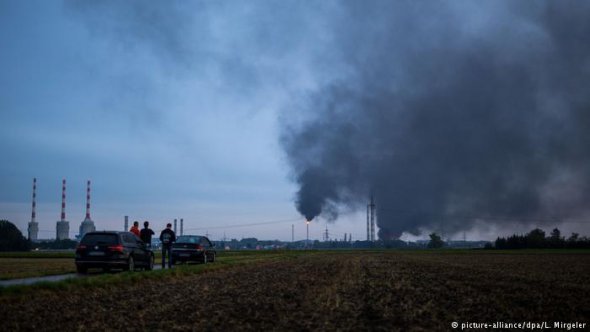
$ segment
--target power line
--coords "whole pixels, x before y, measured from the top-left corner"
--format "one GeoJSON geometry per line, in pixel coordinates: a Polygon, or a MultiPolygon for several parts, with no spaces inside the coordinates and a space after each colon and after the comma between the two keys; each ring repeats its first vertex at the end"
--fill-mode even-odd
{"type": "Polygon", "coordinates": [[[279,220],[260,222],[254,223],[238,224],[219,226],[213,226],[207,227],[207,226],[192,228],[188,228],[185,230],[199,230],[220,229],[235,228],[246,227],[259,226],[264,225],[275,224],[292,222],[296,221],[300,221],[303,219],[301,218],[295,218],[293,219],[289,219],[279,220]]]}

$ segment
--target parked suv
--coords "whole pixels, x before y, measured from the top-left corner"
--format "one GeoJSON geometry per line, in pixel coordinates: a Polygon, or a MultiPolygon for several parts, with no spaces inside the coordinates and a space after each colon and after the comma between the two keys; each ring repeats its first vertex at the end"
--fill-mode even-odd
{"type": "Polygon", "coordinates": [[[88,268],[102,268],[106,271],[115,268],[132,271],[137,267],[142,267],[146,270],[153,270],[154,256],[153,252],[146,247],[145,243],[132,233],[128,232],[106,231],[101,232],[92,232],[86,233],[80,242],[76,250],[75,262],[78,273],[86,273],[88,268]]]}
{"type": "Polygon", "coordinates": [[[172,259],[173,263],[194,261],[202,263],[215,262],[216,256],[216,252],[213,245],[207,237],[196,235],[185,235],[177,237],[176,241],[172,246],[172,259]]]}

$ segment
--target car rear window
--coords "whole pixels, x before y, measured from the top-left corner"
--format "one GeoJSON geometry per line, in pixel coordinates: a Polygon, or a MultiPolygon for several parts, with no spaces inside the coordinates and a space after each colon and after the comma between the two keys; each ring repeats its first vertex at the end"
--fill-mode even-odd
{"type": "Polygon", "coordinates": [[[178,243],[186,243],[199,244],[201,239],[201,237],[199,236],[179,236],[176,241],[178,243]]]}
{"type": "Polygon", "coordinates": [[[81,244],[89,245],[106,244],[118,244],[118,236],[115,234],[88,234],[83,237],[81,244]]]}

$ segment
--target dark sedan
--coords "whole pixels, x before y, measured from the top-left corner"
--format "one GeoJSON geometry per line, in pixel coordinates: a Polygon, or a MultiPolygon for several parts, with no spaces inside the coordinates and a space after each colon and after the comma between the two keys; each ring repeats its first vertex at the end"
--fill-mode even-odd
{"type": "Polygon", "coordinates": [[[134,271],[136,267],[142,267],[146,270],[152,270],[154,262],[154,255],[139,238],[132,233],[128,232],[105,231],[101,232],[91,232],[84,235],[79,244],[76,250],[75,262],[78,273],[86,273],[89,268],[101,268],[106,271],[112,268],[134,271]]]}
{"type": "Polygon", "coordinates": [[[172,260],[174,264],[181,262],[188,262],[192,261],[202,263],[215,262],[216,258],[216,252],[213,245],[207,237],[198,235],[184,235],[177,237],[176,241],[172,246],[172,260]]]}

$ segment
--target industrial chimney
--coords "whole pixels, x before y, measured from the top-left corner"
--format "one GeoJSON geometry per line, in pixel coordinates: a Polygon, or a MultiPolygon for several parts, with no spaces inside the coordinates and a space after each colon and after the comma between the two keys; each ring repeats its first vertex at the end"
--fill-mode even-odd
{"type": "Polygon", "coordinates": [[[180,235],[183,235],[183,218],[181,218],[180,221],[180,235]]]}
{"type": "Polygon", "coordinates": [[[61,220],[56,223],[56,239],[59,240],[69,239],[69,223],[66,219],[65,207],[66,205],[66,181],[64,178],[62,181],[62,195],[61,216],[61,220]]]}
{"type": "Polygon", "coordinates": [[[86,233],[90,232],[94,232],[96,230],[95,227],[94,223],[91,219],[90,214],[90,184],[91,184],[90,180],[87,181],[86,210],[86,215],[84,220],[81,224],[79,230],[79,234],[80,240],[86,233]]]}
{"type": "Polygon", "coordinates": [[[129,229],[129,218],[128,216],[124,216],[124,231],[128,231],[129,229]]]}
{"type": "Polygon", "coordinates": [[[37,241],[38,237],[38,224],[36,221],[36,178],[34,178],[33,181],[32,207],[31,221],[29,222],[28,227],[28,236],[29,240],[33,242],[37,241]]]}
{"type": "Polygon", "coordinates": [[[176,235],[177,232],[177,219],[174,219],[173,230],[176,235]]]}

